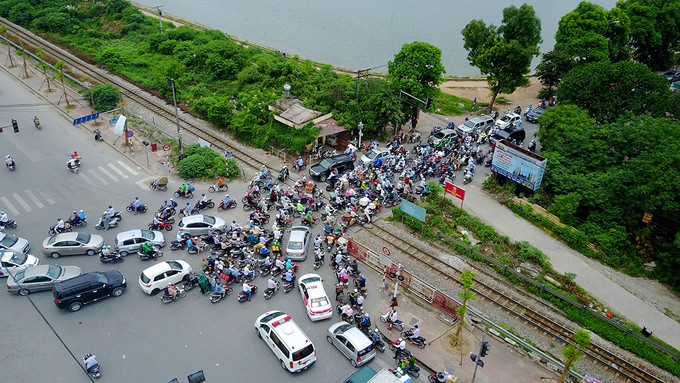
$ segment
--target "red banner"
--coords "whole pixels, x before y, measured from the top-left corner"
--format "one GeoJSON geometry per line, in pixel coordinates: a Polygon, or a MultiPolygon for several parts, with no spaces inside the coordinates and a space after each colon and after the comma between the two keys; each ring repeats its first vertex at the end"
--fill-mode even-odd
{"type": "Polygon", "coordinates": [[[464,200],[465,196],[465,189],[464,189],[453,184],[447,181],[445,184],[445,192],[461,200],[464,200]]]}

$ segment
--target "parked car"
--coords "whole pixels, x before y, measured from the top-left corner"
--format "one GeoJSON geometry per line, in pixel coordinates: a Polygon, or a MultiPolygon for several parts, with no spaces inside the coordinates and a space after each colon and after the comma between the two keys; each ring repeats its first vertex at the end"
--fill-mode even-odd
{"type": "Polygon", "coordinates": [[[363,164],[366,165],[373,163],[376,159],[385,157],[389,155],[390,151],[386,148],[380,147],[376,147],[365,153],[360,159],[363,164]]]}
{"type": "Polygon", "coordinates": [[[305,274],[299,278],[298,287],[304,303],[307,314],[311,321],[316,321],[331,318],[333,313],[333,308],[323,286],[322,280],[320,276],[316,274],[305,274]]]}
{"type": "Polygon", "coordinates": [[[14,251],[18,252],[27,253],[30,251],[30,246],[27,240],[13,235],[8,233],[0,232],[0,249],[5,249],[14,251]]]}
{"type": "Polygon", "coordinates": [[[180,234],[199,235],[208,234],[209,231],[216,231],[220,233],[226,231],[226,222],[221,218],[209,215],[197,214],[199,215],[186,216],[182,218],[178,225],[179,226],[178,237],[180,234]]]}
{"type": "Polygon", "coordinates": [[[663,74],[666,79],[671,83],[675,82],[680,81],[680,70],[678,70],[674,68],[672,68],[663,74]]]}
{"type": "Polygon", "coordinates": [[[39,265],[19,270],[14,276],[8,278],[6,287],[8,292],[18,294],[25,296],[31,293],[39,291],[52,290],[55,283],[66,280],[81,275],[81,268],[74,266],[62,266],[49,264],[51,265],[39,265]]]}
{"type": "Polygon", "coordinates": [[[0,251],[0,277],[6,277],[10,275],[15,275],[18,271],[31,266],[35,266],[40,264],[40,260],[34,256],[19,252],[11,251],[0,251]]]}
{"type": "Polygon", "coordinates": [[[371,339],[366,336],[363,332],[356,327],[344,321],[334,324],[328,329],[327,336],[327,341],[335,346],[344,355],[350,360],[350,364],[354,367],[358,367],[368,362],[374,358],[376,354],[375,348],[371,339]]]}
{"type": "Polygon", "coordinates": [[[116,239],[116,244],[115,248],[121,256],[126,256],[130,253],[136,253],[144,242],[151,242],[154,246],[163,247],[165,244],[165,239],[162,232],[142,229],[135,229],[122,232],[117,234],[116,239]]]}
{"type": "Polygon", "coordinates": [[[285,250],[286,257],[292,260],[305,260],[307,255],[306,253],[308,246],[311,233],[309,228],[305,226],[295,226],[290,229],[290,233],[288,239],[285,250]]]}
{"type": "Polygon", "coordinates": [[[283,369],[290,372],[300,372],[312,366],[316,361],[316,350],[312,342],[293,320],[289,314],[275,310],[266,312],[258,317],[254,324],[257,336],[264,341],[266,345],[270,348],[280,363],[283,369]]]}
{"type": "Polygon", "coordinates": [[[442,141],[450,139],[455,137],[457,132],[453,129],[444,129],[440,131],[436,133],[435,133],[429,137],[427,142],[432,146],[435,147],[442,141]]]}
{"type": "Polygon", "coordinates": [[[85,305],[91,303],[99,301],[110,296],[117,297],[121,296],[124,292],[126,287],[126,281],[123,275],[118,271],[113,270],[102,272],[92,272],[84,274],[62,281],[55,283],[52,291],[55,304],[62,309],[67,309],[73,312],[78,311],[85,305]]]}
{"type": "Polygon", "coordinates": [[[186,275],[193,271],[191,267],[186,261],[180,260],[168,260],[156,264],[146,269],[140,274],[139,283],[142,290],[147,294],[156,294],[168,286],[168,284],[174,284],[180,282],[186,275]]]}
{"type": "Polygon", "coordinates": [[[528,122],[537,123],[538,118],[543,115],[546,111],[546,108],[540,107],[535,109],[534,109],[526,115],[526,119],[528,122]]]}
{"type": "Polygon", "coordinates": [[[344,154],[337,155],[327,158],[310,168],[309,173],[311,177],[317,179],[321,182],[325,182],[333,169],[337,169],[340,175],[347,170],[354,170],[354,162],[351,156],[344,154]]]}
{"type": "Polygon", "coordinates": [[[518,146],[522,146],[523,143],[526,137],[526,131],[521,127],[515,126],[506,130],[500,130],[496,133],[491,136],[490,139],[491,144],[495,145],[496,141],[505,140],[518,146]]]}
{"type": "Polygon", "coordinates": [[[521,117],[519,114],[513,113],[506,113],[506,114],[497,120],[496,119],[495,125],[499,127],[502,131],[512,126],[516,126],[517,125],[521,122],[521,117]]]}
{"type": "Polygon", "coordinates": [[[72,255],[85,254],[92,256],[100,252],[104,244],[104,240],[102,236],[79,232],[67,232],[54,235],[47,238],[43,241],[43,253],[56,259],[63,255],[72,255]]]}

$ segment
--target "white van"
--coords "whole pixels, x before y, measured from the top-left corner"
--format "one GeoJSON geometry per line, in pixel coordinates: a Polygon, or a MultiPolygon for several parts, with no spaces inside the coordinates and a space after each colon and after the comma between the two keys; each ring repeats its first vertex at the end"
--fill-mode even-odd
{"type": "Polygon", "coordinates": [[[282,368],[290,372],[299,372],[312,366],[316,361],[316,350],[312,342],[291,318],[289,314],[280,311],[274,310],[265,313],[258,317],[254,324],[256,332],[259,338],[263,339],[281,363],[282,368]]]}

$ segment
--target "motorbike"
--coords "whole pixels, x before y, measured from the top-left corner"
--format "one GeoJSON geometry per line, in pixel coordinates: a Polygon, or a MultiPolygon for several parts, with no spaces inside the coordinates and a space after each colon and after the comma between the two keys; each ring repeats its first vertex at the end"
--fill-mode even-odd
{"type": "Polygon", "coordinates": [[[264,299],[267,300],[271,298],[280,287],[280,284],[277,280],[276,284],[276,288],[269,288],[265,289],[264,294],[264,299]]]}
{"type": "Polygon", "coordinates": [[[99,378],[101,376],[100,367],[98,363],[96,363],[88,368],[87,367],[87,362],[88,358],[93,357],[95,356],[89,353],[83,357],[83,362],[86,368],[87,372],[95,378],[99,378]]]}
{"type": "Polygon", "coordinates": [[[167,191],[167,183],[165,184],[160,183],[160,181],[158,180],[153,180],[149,185],[150,190],[154,191],[156,190],[163,191],[167,191]]]}
{"type": "Polygon", "coordinates": [[[132,203],[126,207],[126,211],[133,213],[134,212],[146,213],[148,206],[147,208],[147,204],[142,204],[138,207],[135,209],[134,205],[133,207],[134,202],[132,203]]]}
{"type": "MultiPolygon", "coordinates": [[[[114,217],[109,220],[109,229],[117,227],[120,220],[121,219],[117,218],[114,214],[114,217]]],[[[105,227],[104,220],[104,216],[100,217],[99,222],[95,225],[95,229],[98,230],[107,230],[105,227]]]]}
{"type": "MultiPolygon", "coordinates": [[[[404,327],[403,323],[401,320],[397,319],[394,323],[391,323],[391,327],[393,327],[399,331],[403,331],[404,327]]],[[[380,316],[380,321],[383,323],[388,323],[388,327],[390,322],[389,316],[389,312],[385,314],[380,316]]]]}
{"type": "Polygon", "coordinates": [[[211,200],[213,199],[209,199],[204,203],[199,201],[195,206],[192,212],[193,214],[197,214],[201,211],[213,208],[215,207],[215,203],[211,200]]]}
{"type": "Polygon", "coordinates": [[[6,163],[7,168],[11,171],[14,171],[16,166],[15,160],[14,162],[13,159],[11,163],[6,163]]]}
{"type": "Polygon", "coordinates": [[[219,186],[216,184],[213,185],[208,188],[208,191],[211,193],[217,192],[228,191],[228,185],[225,183],[220,186],[219,186]]]}
{"type": "MultiPolygon", "coordinates": [[[[406,375],[407,374],[417,378],[420,374],[420,367],[416,365],[414,365],[407,369],[406,375]]],[[[404,373],[401,369],[401,368],[398,367],[394,369],[389,369],[390,372],[396,375],[397,373],[403,377],[404,373]]],[[[395,359],[395,363],[396,362],[398,366],[401,365],[401,360],[397,359],[395,359]]]]}
{"type": "Polygon", "coordinates": [[[171,223],[163,221],[159,221],[158,224],[154,224],[153,222],[149,223],[148,226],[149,230],[158,230],[158,231],[162,230],[171,231],[173,230],[173,226],[171,223]]]}
{"type": "Polygon", "coordinates": [[[440,372],[434,373],[428,375],[428,381],[431,383],[445,383],[447,379],[450,375],[446,370],[440,372]]]}
{"type": "Polygon", "coordinates": [[[86,219],[78,220],[78,222],[74,222],[76,221],[74,220],[69,219],[65,222],[69,224],[73,227],[86,227],[87,225],[87,221],[86,219]]]}
{"type": "Polygon", "coordinates": [[[40,120],[36,117],[35,119],[34,117],[33,123],[34,121],[34,125],[37,129],[41,130],[42,127],[41,124],[40,120]]]}
{"type": "Polygon", "coordinates": [[[16,229],[17,227],[16,221],[14,220],[9,220],[5,223],[1,223],[0,221],[0,227],[3,229],[7,228],[16,229]]]}
{"type": "Polygon", "coordinates": [[[325,252],[320,248],[317,250],[315,250],[314,258],[314,262],[313,266],[314,270],[318,270],[321,266],[323,263],[325,259],[325,252]]]}
{"type": "Polygon", "coordinates": [[[231,286],[224,286],[222,287],[222,291],[221,293],[217,293],[214,291],[211,292],[209,298],[211,303],[213,303],[213,304],[218,302],[227,296],[232,294],[233,290],[231,286]]]}
{"type": "Polygon", "coordinates": [[[402,333],[402,338],[407,340],[411,343],[415,344],[418,348],[423,349],[425,348],[426,344],[426,340],[424,337],[420,336],[414,339],[410,337],[413,335],[413,329],[410,329],[403,332],[402,333]]]}
{"type": "Polygon", "coordinates": [[[177,198],[182,197],[186,198],[191,199],[194,197],[193,192],[196,189],[193,187],[192,186],[186,194],[181,192],[181,190],[179,187],[174,193],[174,197],[177,198]]]}
{"type": "Polygon", "coordinates": [[[104,141],[104,140],[102,136],[101,131],[98,129],[93,130],[94,136],[95,141],[104,141]]]}
{"type": "Polygon", "coordinates": [[[371,332],[369,328],[369,336],[371,339],[376,349],[382,353],[386,352],[385,351],[385,344],[377,327],[375,330],[371,332]]]}
{"type": "Polygon", "coordinates": [[[80,166],[80,161],[78,160],[71,162],[71,160],[70,159],[67,163],[67,168],[71,170],[76,174],[78,173],[80,166]]]}
{"type": "Polygon", "coordinates": [[[284,293],[287,293],[291,291],[295,288],[295,279],[293,279],[291,283],[287,282],[284,281],[283,286],[284,293]]]}
{"type": "MultiPolygon", "coordinates": [[[[345,304],[341,303],[336,306],[336,311],[340,317],[341,318],[343,318],[342,312],[342,308],[344,305],[345,304]]],[[[353,315],[349,315],[348,317],[343,319],[345,321],[351,324],[353,323],[355,317],[354,313],[353,315]]]]}
{"type": "Polygon", "coordinates": [[[184,290],[188,291],[192,289],[197,286],[198,286],[199,280],[198,275],[194,272],[192,271],[184,277],[182,281],[184,290]]]}
{"type": "Polygon", "coordinates": [[[48,234],[51,236],[60,233],[67,232],[71,232],[72,230],[72,228],[70,224],[66,223],[64,224],[64,228],[59,231],[56,230],[56,225],[51,226],[48,231],[48,234]]]}
{"type": "Polygon", "coordinates": [[[300,172],[306,168],[307,165],[304,161],[303,164],[300,166],[299,167],[296,161],[293,165],[293,169],[297,172],[300,172]]]}
{"type": "Polygon", "coordinates": [[[473,181],[474,173],[468,170],[466,170],[464,175],[464,179],[463,184],[467,184],[473,181]]]}
{"type": "MultiPolygon", "coordinates": [[[[242,303],[248,301],[248,294],[241,290],[238,295],[238,299],[239,303],[242,303]]],[[[251,288],[251,296],[255,295],[258,289],[254,284],[250,283],[249,284],[251,288]]]]}
{"type": "Polygon", "coordinates": [[[100,256],[100,261],[103,263],[120,263],[124,262],[124,258],[118,253],[116,252],[108,254],[104,254],[103,251],[100,256]]]}
{"type": "Polygon", "coordinates": [[[237,202],[234,200],[230,200],[229,202],[225,207],[224,200],[221,200],[217,208],[218,213],[219,212],[237,207],[237,202]]]}
{"type": "Polygon", "coordinates": [[[145,253],[141,251],[141,250],[136,253],[140,256],[140,260],[148,260],[153,259],[154,261],[158,258],[163,256],[163,253],[158,246],[154,246],[152,252],[148,253],[145,253]]]}
{"type": "Polygon", "coordinates": [[[161,295],[161,301],[164,303],[169,303],[177,300],[186,296],[186,291],[184,288],[176,286],[177,292],[178,291],[176,296],[174,298],[168,295],[164,292],[161,295]]]}

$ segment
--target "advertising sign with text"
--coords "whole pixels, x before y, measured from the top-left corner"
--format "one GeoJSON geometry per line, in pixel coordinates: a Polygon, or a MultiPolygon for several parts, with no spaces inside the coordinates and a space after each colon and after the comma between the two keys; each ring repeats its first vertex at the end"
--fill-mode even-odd
{"type": "Polygon", "coordinates": [[[465,189],[462,188],[451,183],[447,181],[445,184],[445,192],[461,200],[465,200],[465,189]]]}
{"type": "Polygon", "coordinates": [[[536,190],[540,187],[547,163],[547,159],[541,156],[503,140],[504,141],[497,142],[493,157],[491,170],[533,190],[536,190]]]}

